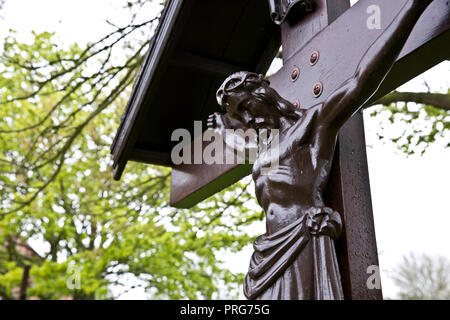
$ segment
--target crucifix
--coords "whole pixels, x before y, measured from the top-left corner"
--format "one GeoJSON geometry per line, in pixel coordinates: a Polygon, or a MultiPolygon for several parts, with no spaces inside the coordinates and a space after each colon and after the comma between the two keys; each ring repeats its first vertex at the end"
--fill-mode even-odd
{"type": "MultiPolygon", "coordinates": [[[[253,172],[259,202],[266,211],[268,230],[265,236],[258,238],[245,285],[248,298],[295,299],[381,299],[381,288],[367,287],[368,267],[378,265],[365,151],[361,108],[421,72],[448,57],[449,30],[449,4],[445,1],[436,0],[426,9],[430,1],[377,1],[375,8],[381,15],[381,23],[369,25],[369,2],[361,0],[349,10],[349,1],[317,1],[274,0],[262,7],[260,0],[256,6],[271,17],[274,27],[259,21],[266,19],[247,9],[256,1],[246,1],[240,16],[251,15],[250,27],[257,25],[271,35],[265,42],[265,49],[244,68],[240,65],[204,57],[186,49],[187,45],[180,39],[171,44],[167,35],[187,22],[180,18],[171,24],[162,18],[152,47],[137,82],[112,149],[115,157],[115,177],[119,178],[127,159],[172,166],[171,204],[180,207],[189,207],[246,175],[252,170],[251,166],[239,164],[221,165],[189,164],[175,165],[168,160],[166,151],[157,150],[155,142],[142,140],[144,122],[152,113],[150,106],[162,101],[156,92],[164,91],[164,70],[173,73],[174,68],[188,68],[214,75],[204,98],[209,106],[210,90],[231,73],[242,70],[264,73],[282,41],[284,67],[270,78],[271,87],[260,75],[250,72],[235,73],[223,83],[218,92],[218,99],[230,115],[251,128],[255,123],[280,128],[281,166],[290,172],[278,181],[282,175],[260,180],[256,163],[253,172]],[[164,62],[161,57],[165,49],[173,59],[164,62]],[[409,65],[413,60],[419,64],[409,65]]],[[[169,1],[164,17],[182,17],[183,1],[169,1]]],[[[187,15],[198,14],[209,22],[205,6],[197,6],[191,2],[183,8],[187,15]]],[[[215,123],[225,123],[218,114],[214,119],[215,123]]],[[[250,44],[241,42],[242,51],[250,44]]],[[[237,19],[234,28],[238,28],[242,22],[237,19]]]]}

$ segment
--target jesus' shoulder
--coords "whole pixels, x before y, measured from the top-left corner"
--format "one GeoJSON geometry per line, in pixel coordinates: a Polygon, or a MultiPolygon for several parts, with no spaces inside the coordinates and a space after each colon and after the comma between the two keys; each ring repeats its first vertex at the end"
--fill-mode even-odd
{"type": "MultiPolygon", "coordinates": [[[[325,151],[333,149],[337,133],[334,126],[327,125],[324,110],[324,103],[320,103],[305,110],[303,114],[298,121],[282,134],[280,138],[280,155],[281,157],[298,149],[307,146],[312,147],[317,152],[321,154],[325,151]]],[[[328,153],[321,155],[328,157],[328,153]]]]}

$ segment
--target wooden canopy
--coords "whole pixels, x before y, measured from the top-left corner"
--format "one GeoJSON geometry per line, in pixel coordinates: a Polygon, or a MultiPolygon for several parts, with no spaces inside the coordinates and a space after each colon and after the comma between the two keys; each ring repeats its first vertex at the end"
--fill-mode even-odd
{"type": "Polygon", "coordinates": [[[171,166],[170,152],[175,142],[171,143],[171,133],[178,128],[185,128],[192,131],[194,120],[206,120],[208,115],[218,110],[215,92],[227,75],[236,71],[246,70],[265,74],[280,46],[280,29],[270,19],[268,1],[256,0],[169,0],[166,4],[153,40],[137,79],[112,146],[114,178],[119,180],[128,160],[167,166],[171,166]]]}

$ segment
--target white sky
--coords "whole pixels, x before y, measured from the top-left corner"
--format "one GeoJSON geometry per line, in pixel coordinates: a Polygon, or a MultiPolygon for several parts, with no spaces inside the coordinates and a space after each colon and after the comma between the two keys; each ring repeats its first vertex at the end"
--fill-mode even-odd
{"type": "MultiPolygon", "coordinates": [[[[407,157],[390,144],[384,145],[377,138],[378,122],[365,116],[367,144],[372,146],[368,149],[370,179],[381,270],[383,290],[386,297],[395,297],[396,291],[395,287],[387,276],[387,272],[400,262],[403,255],[410,252],[421,253],[440,254],[450,258],[448,246],[450,242],[450,196],[448,184],[450,180],[450,150],[436,144],[421,157],[416,155],[407,157]]],[[[5,7],[0,13],[0,40],[10,28],[17,30],[21,39],[27,39],[29,31],[57,31],[58,37],[66,43],[94,41],[109,31],[111,27],[105,23],[106,18],[117,24],[126,23],[126,16],[117,15],[122,1],[104,0],[6,0],[5,7]]],[[[400,90],[426,91],[422,80],[426,79],[433,91],[447,92],[450,80],[450,62],[447,61],[430,70],[425,74],[401,87],[400,90]]],[[[231,261],[227,265],[234,271],[246,272],[252,251],[250,245],[247,250],[229,257],[231,261]]],[[[137,288],[121,298],[145,298],[145,293],[137,288]]],[[[259,224],[259,233],[265,233],[264,224],[259,224]]],[[[150,8],[147,13],[154,16],[150,8]]]]}

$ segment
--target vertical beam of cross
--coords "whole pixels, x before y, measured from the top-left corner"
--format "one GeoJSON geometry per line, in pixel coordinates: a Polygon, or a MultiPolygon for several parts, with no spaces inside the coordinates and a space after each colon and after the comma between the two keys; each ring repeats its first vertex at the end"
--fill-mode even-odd
{"type": "MultiPolygon", "coordinates": [[[[329,205],[340,212],[344,223],[344,230],[336,246],[343,286],[345,299],[382,299],[381,288],[367,287],[368,271],[369,266],[378,266],[378,259],[371,199],[362,112],[357,112],[340,131],[338,139],[332,172],[326,196],[329,205]]],[[[319,32],[350,7],[349,0],[322,0],[317,2],[317,8],[315,12],[294,24],[285,21],[281,28],[282,34],[283,58],[285,62],[319,32]]]]}
{"type": "MultiPolygon", "coordinates": [[[[329,185],[326,194],[327,204],[340,212],[344,223],[344,230],[336,246],[343,286],[345,299],[382,299],[381,289],[367,287],[368,268],[373,265],[378,267],[378,259],[371,200],[362,112],[357,112],[340,131],[329,185]]],[[[283,61],[288,60],[313,37],[350,7],[349,0],[320,0],[314,13],[301,19],[294,24],[285,21],[281,27],[283,51],[283,61]]]]}
{"type": "Polygon", "coordinates": [[[369,276],[379,268],[378,259],[369,180],[364,132],[363,113],[358,111],[340,130],[332,171],[326,197],[328,204],[340,213],[344,223],[343,233],[337,242],[336,246],[343,286],[345,299],[364,299],[377,300],[382,299],[381,286],[374,288],[367,284],[369,276]],[[376,269],[370,269],[373,265],[376,269]]]}

